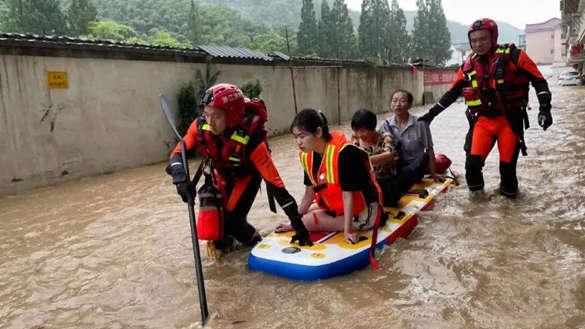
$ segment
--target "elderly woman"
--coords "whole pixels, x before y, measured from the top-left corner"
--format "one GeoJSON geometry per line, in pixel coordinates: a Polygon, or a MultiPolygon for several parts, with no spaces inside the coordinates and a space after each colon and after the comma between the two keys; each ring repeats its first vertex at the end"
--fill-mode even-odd
{"type": "Polygon", "coordinates": [[[392,94],[391,103],[391,109],[395,115],[380,123],[378,130],[383,134],[391,136],[399,152],[398,170],[397,177],[399,188],[401,194],[405,193],[411,188],[413,184],[421,180],[428,170],[435,181],[443,182],[444,178],[436,172],[436,163],[431,134],[428,126],[425,122],[417,120],[417,117],[409,113],[413,100],[413,95],[409,92],[405,90],[397,90],[392,94]]]}

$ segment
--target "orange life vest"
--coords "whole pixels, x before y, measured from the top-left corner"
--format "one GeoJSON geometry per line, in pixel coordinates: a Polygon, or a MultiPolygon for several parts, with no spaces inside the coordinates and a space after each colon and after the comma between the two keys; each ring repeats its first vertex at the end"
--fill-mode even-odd
{"type": "MultiPolygon", "coordinates": [[[[343,196],[339,178],[339,153],[346,147],[356,147],[347,141],[344,134],[336,131],[331,131],[332,139],[326,145],[319,168],[315,176],[313,172],[313,168],[314,152],[300,152],[299,155],[301,164],[309,178],[315,192],[315,199],[318,205],[323,209],[334,212],[337,217],[344,213],[343,196]]],[[[354,200],[353,215],[357,215],[366,208],[366,201],[362,191],[353,191],[354,200]]],[[[371,165],[368,160],[368,167],[371,172],[371,165]]]]}
{"type": "Polygon", "coordinates": [[[506,44],[500,46],[490,55],[487,63],[483,62],[476,53],[467,57],[462,69],[465,76],[465,80],[469,82],[471,87],[478,90],[481,97],[474,99],[466,99],[466,104],[471,108],[479,109],[480,114],[493,115],[500,115],[505,114],[505,110],[514,110],[523,109],[527,106],[529,90],[529,80],[526,74],[520,74],[517,65],[520,52],[513,44],[506,44]]]}
{"type": "Polygon", "coordinates": [[[246,111],[242,121],[238,126],[232,129],[228,129],[222,136],[214,136],[210,127],[203,116],[198,118],[198,127],[196,138],[197,153],[205,158],[213,159],[213,163],[216,169],[225,172],[221,169],[246,167],[250,161],[246,151],[246,147],[251,137],[259,134],[261,140],[265,140],[267,134],[264,124],[267,120],[267,115],[266,108],[263,101],[259,99],[246,101],[246,111]]]}

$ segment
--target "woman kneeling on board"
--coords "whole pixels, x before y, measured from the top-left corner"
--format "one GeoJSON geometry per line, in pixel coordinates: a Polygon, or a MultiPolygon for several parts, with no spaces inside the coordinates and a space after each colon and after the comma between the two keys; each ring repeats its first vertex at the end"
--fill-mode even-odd
{"type": "MultiPolygon", "coordinates": [[[[366,152],[348,142],[342,132],[334,131],[330,132],[324,114],[313,109],[304,109],[296,115],[291,126],[292,133],[300,149],[300,160],[304,170],[305,193],[299,206],[299,211],[303,216],[302,220],[309,231],[343,231],[346,243],[358,243],[357,231],[370,229],[379,223],[382,214],[381,201],[381,196],[366,152]]],[[[292,230],[291,224],[281,224],[275,231],[280,232],[292,230]]]]}

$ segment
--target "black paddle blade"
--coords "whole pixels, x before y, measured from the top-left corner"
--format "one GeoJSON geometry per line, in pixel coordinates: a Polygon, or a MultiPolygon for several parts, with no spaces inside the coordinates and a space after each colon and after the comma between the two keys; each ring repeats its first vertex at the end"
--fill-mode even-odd
{"type": "Polygon", "coordinates": [[[161,108],[165,117],[170,125],[172,129],[180,141],[182,138],[177,129],[174,123],[172,112],[170,107],[169,102],[165,96],[161,94],[160,98],[161,108]]]}

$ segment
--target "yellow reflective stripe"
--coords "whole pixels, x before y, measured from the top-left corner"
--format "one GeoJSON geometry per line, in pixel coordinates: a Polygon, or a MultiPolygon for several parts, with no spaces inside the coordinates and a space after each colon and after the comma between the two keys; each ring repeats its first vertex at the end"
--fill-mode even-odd
{"type": "Polygon", "coordinates": [[[499,48],[494,52],[497,54],[499,54],[504,53],[504,49],[500,48],[499,48]]]}
{"type": "Polygon", "coordinates": [[[202,129],[204,130],[211,131],[211,129],[210,125],[206,123],[207,124],[203,124],[202,129]]]}
{"type": "Polygon", "coordinates": [[[470,72],[467,74],[470,76],[472,76],[476,74],[476,71],[474,70],[470,72]]]}
{"type": "Polygon", "coordinates": [[[311,165],[308,161],[308,153],[302,153],[301,155],[301,159],[302,165],[304,168],[304,169],[311,181],[312,185],[317,185],[314,180],[311,173],[311,165]]]}
{"type": "Polygon", "coordinates": [[[239,136],[235,131],[230,138],[236,141],[246,145],[247,144],[249,140],[249,136],[247,136],[243,137],[239,136]]]}
{"type": "Polygon", "coordinates": [[[238,158],[233,157],[229,157],[229,160],[232,161],[236,162],[240,162],[240,159],[238,158]]]}
{"type": "Polygon", "coordinates": [[[333,163],[333,159],[335,151],[335,146],[330,144],[327,148],[326,154],[327,160],[326,158],[327,172],[327,181],[330,183],[334,184],[335,182],[334,172],[333,163]]]}
{"type": "Polygon", "coordinates": [[[499,84],[503,84],[504,83],[504,79],[498,79],[497,82],[499,84]]]}
{"type": "Polygon", "coordinates": [[[482,103],[480,99],[476,100],[470,101],[466,101],[466,105],[469,106],[478,106],[482,104],[482,103]]]}
{"type": "Polygon", "coordinates": [[[478,82],[475,80],[470,81],[472,82],[472,86],[473,88],[477,88],[478,86],[478,82]]]}

